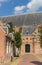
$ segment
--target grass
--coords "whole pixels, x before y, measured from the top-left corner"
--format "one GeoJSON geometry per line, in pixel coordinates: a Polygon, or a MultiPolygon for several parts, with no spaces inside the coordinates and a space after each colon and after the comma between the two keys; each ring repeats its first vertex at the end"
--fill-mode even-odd
{"type": "MultiPolygon", "coordinates": [[[[19,57],[15,57],[17,58],[11,62],[5,63],[1,65],[18,65],[19,61],[20,63],[21,57],[25,54],[20,55],[19,57]]],[[[36,57],[37,57],[40,62],[42,62],[42,54],[32,54],[36,57]]]]}
{"type": "Polygon", "coordinates": [[[18,64],[20,61],[20,57],[17,57],[16,59],[11,62],[10,60],[10,62],[2,63],[0,64],[3,65],[18,65],[18,64]]]}
{"type": "Polygon", "coordinates": [[[1,64],[4,65],[18,65],[19,61],[20,63],[21,57],[25,54],[20,55],[19,57],[15,57],[17,58],[11,62],[1,64]]]}
{"type": "Polygon", "coordinates": [[[17,58],[10,63],[10,65],[18,65],[18,64],[20,61],[20,57],[17,58]]]}
{"type": "Polygon", "coordinates": [[[18,65],[19,61],[20,63],[21,57],[25,54],[23,54],[21,55],[14,60],[12,60],[14,61],[9,64],[11,65],[18,65]]]}

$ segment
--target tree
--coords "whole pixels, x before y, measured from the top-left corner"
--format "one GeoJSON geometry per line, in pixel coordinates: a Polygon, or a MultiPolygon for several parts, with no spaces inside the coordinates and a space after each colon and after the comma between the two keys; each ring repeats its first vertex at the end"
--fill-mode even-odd
{"type": "Polygon", "coordinates": [[[14,34],[16,43],[15,44],[18,49],[21,47],[21,36],[20,32],[17,32],[14,34]]]}
{"type": "Polygon", "coordinates": [[[19,56],[19,50],[21,47],[22,42],[21,41],[21,36],[20,32],[16,32],[14,35],[15,39],[15,45],[18,49],[17,56],[19,56]]]}
{"type": "Polygon", "coordinates": [[[9,26],[9,33],[15,32],[13,30],[13,26],[11,22],[9,24],[10,28],[9,26]]]}
{"type": "Polygon", "coordinates": [[[41,49],[42,47],[42,24],[41,27],[40,25],[38,31],[39,33],[39,37],[41,49]]]}

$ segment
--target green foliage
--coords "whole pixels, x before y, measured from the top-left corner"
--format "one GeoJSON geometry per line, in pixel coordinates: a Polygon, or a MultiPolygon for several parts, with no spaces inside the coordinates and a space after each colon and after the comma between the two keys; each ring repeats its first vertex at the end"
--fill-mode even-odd
{"type": "Polygon", "coordinates": [[[42,24],[39,28],[39,35],[40,33],[39,37],[40,35],[39,41],[40,39],[40,45],[42,49],[42,24]]]}
{"type": "Polygon", "coordinates": [[[11,22],[8,24],[10,25],[9,29],[9,33],[13,32],[13,26],[11,22]]]}
{"type": "Polygon", "coordinates": [[[15,43],[16,41],[15,46],[19,49],[21,46],[21,42],[22,44],[21,40],[21,36],[20,32],[17,32],[14,34],[15,38],[15,43]]]}

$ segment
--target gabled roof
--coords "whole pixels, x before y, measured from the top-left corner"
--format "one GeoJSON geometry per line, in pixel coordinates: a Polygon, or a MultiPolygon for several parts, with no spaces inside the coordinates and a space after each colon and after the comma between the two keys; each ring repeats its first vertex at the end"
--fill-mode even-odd
{"type": "Polygon", "coordinates": [[[8,23],[11,22],[13,23],[13,26],[19,26],[28,25],[37,24],[41,24],[42,22],[42,12],[40,13],[32,13],[20,15],[14,16],[12,16],[0,17],[0,20],[4,20],[3,21],[8,23]]]}
{"type": "Polygon", "coordinates": [[[6,22],[7,23],[12,22],[13,26],[21,26],[25,25],[26,26],[31,25],[32,27],[29,26],[28,28],[28,32],[31,34],[35,29],[37,25],[42,24],[42,12],[36,13],[38,12],[34,13],[24,14],[20,15],[12,16],[0,17],[0,20],[4,21],[4,24],[6,22]],[[34,26],[33,27],[33,25],[34,25],[34,26]]]}

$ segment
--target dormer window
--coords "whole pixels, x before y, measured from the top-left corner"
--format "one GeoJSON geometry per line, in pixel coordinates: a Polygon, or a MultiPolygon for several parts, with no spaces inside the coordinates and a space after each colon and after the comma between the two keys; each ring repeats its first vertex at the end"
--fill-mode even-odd
{"type": "Polygon", "coordinates": [[[22,35],[28,35],[29,34],[28,29],[29,31],[28,26],[26,26],[22,28],[22,35]]]}
{"type": "Polygon", "coordinates": [[[26,31],[27,36],[28,35],[28,31],[26,31]]]}

